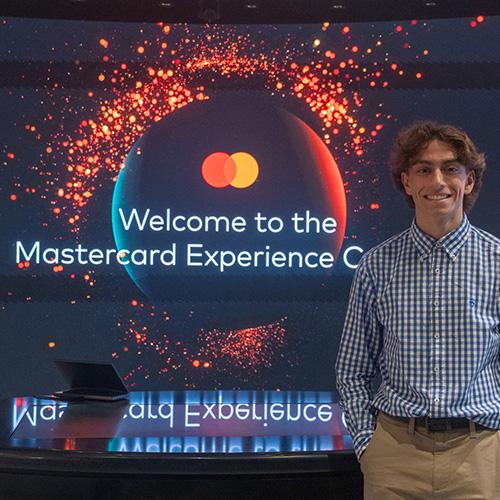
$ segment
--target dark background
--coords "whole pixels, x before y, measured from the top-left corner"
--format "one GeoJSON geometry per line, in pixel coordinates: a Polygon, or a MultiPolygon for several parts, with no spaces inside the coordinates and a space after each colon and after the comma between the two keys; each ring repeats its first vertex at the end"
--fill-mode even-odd
{"type": "MultiPolygon", "coordinates": [[[[152,24],[0,18],[0,117],[0,327],[2,346],[0,357],[0,396],[50,391],[62,384],[51,362],[55,358],[113,360],[132,389],[202,389],[237,388],[317,390],[335,390],[334,365],[352,271],[338,264],[333,278],[326,276],[324,292],[310,297],[296,279],[291,297],[248,301],[241,298],[214,302],[182,300],[153,302],[143,296],[120,266],[95,269],[95,286],[91,289],[83,278],[83,268],[54,274],[48,265],[19,271],[14,261],[12,245],[15,240],[76,241],[66,225],[52,216],[50,201],[53,197],[42,171],[64,180],[66,165],[62,156],[50,159],[44,151],[74,132],[81,120],[96,115],[100,102],[126,90],[128,86],[101,84],[96,77],[106,69],[98,39],[110,39],[114,61],[127,63],[131,70],[142,76],[150,65],[170,64],[173,57],[161,56],[154,50],[140,57],[134,49],[145,40],[154,40],[160,28],[152,24]],[[200,358],[200,330],[208,332],[221,328],[220,315],[232,318],[235,330],[274,324],[285,325],[286,344],[270,339],[270,350],[265,360],[253,365],[238,362],[238,356],[223,358],[204,371],[193,367],[192,361],[200,358]],[[138,344],[127,329],[147,330],[147,341],[138,344]],[[36,133],[27,132],[26,124],[37,124],[36,133]],[[49,122],[43,120],[48,112],[55,117],[49,122]],[[25,187],[35,188],[35,193],[26,193],[25,187]],[[143,306],[130,306],[133,299],[143,306]]],[[[465,129],[487,157],[488,167],[481,196],[470,216],[471,222],[498,236],[500,231],[498,118],[500,110],[500,53],[498,39],[500,17],[489,17],[471,28],[471,18],[409,21],[350,23],[350,44],[371,48],[380,38],[384,47],[365,58],[384,67],[394,62],[406,71],[403,78],[395,78],[387,68],[389,87],[372,89],[365,80],[345,86],[348,97],[358,91],[364,105],[355,112],[361,123],[377,124],[376,113],[383,112],[383,130],[367,144],[364,157],[356,158],[339,143],[329,146],[347,183],[347,224],[345,246],[356,244],[366,249],[409,226],[413,216],[403,197],[393,189],[387,166],[388,152],[398,128],[420,118],[453,123],[465,129]],[[377,210],[369,209],[372,202],[380,204],[377,210]],[[416,71],[425,76],[415,79],[416,71]]],[[[347,42],[336,25],[323,32],[320,23],[311,25],[188,27],[192,39],[202,38],[207,30],[228,30],[265,43],[261,51],[268,55],[288,39],[295,61],[305,65],[328,49],[341,54],[347,42]],[[321,37],[320,50],[311,48],[314,38],[321,37]]],[[[110,211],[114,183],[102,178],[91,205],[85,206],[79,238],[100,247],[113,246],[110,211]]],[[[225,79],[218,74],[200,77],[210,94],[227,88],[264,90],[258,77],[225,79]]],[[[288,96],[283,107],[305,119],[320,134],[320,121],[301,101],[288,96]]],[[[168,43],[182,51],[186,27],[173,27],[168,43]]],[[[348,132],[344,127],[339,136],[348,141],[348,132]]],[[[212,335],[211,349],[217,349],[217,338],[212,335]]]]}

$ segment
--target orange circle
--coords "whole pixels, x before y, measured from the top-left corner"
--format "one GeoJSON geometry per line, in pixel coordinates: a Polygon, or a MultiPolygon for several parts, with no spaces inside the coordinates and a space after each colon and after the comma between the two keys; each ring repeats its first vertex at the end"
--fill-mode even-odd
{"type": "Polygon", "coordinates": [[[227,186],[231,183],[235,176],[237,171],[237,167],[235,163],[228,154],[221,152],[217,152],[211,154],[204,159],[202,166],[202,175],[204,180],[211,186],[215,188],[222,188],[227,186]]]}
{"type": "Polygon", "coordinates": [[[236,174],[230,183],[231,186],[242,189],[248,187],[254,183],[258,176],[259,172],[259,167],[257,162],[253,156],[247,153],[242,152],[233,153],[230,158],[233,160],[237,167],[236,174]]]}

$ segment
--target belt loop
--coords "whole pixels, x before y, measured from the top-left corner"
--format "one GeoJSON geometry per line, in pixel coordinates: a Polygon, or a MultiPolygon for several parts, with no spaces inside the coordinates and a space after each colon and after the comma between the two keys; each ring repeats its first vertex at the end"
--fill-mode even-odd
{"type": "Polygon", "coordinates": [[[408,433],[412,435],[415,434],[415,417],[410,417],[409,420],[408,433]]]}
{"type": "Polygon", "coordinates": [[[469,420],[469,426],[470,438],[472,439],[476,439],[478,436],[476,429],[475,421],[469,420]]]}

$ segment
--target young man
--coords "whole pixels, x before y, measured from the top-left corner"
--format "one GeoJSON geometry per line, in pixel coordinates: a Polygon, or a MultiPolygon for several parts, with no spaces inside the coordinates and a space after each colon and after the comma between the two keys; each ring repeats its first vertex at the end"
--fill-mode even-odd
{"type": "Polygon", "coordinates": [[[377,246],[364,255],[355,273],[337,363],[337,383],[353,444],[364,475],[365,499],[389,500],[396,499],[499,500],[500,493],[500,239],[471,225],[464,212],[470,210],[479,192],[486,161],[465,133],[456,127],[421,121],[400,132],[394,147],[391,162],[392,175],[398,188],[405,193],[415,210],[415,218],[410,228],[377,246]],[[375,393],[372,387],[372,379],[378,371],[382,382],[375,393]]]}

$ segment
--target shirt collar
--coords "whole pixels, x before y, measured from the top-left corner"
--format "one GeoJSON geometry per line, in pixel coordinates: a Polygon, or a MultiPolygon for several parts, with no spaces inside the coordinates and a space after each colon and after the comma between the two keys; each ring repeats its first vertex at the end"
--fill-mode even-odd
{"type": "Polygon", "coordinates": [[[426,259],[434,248],[442,247],[451,259],[455,260],[462,247],[466,241],[470,231],[470,223],[465,213],[463,219],[459,226],[449,233],[437,240],[424,232],[417,226],[415,218],[413,221],[410,229],[410,233],[412,240],[416,247],[421,259],[422,260],[426,259]]]}

